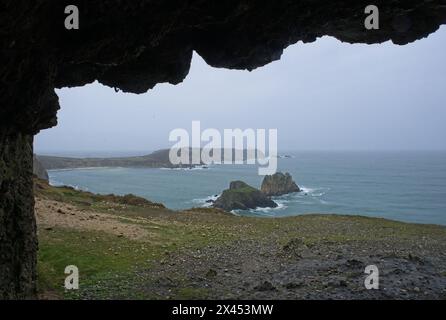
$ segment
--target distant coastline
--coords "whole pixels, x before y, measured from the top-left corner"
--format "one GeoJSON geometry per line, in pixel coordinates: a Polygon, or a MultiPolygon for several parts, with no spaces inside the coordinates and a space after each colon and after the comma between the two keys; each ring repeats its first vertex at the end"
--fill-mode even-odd
{"type": "MultiPolygon", "coordinates": [[[[146,155],[139,156],[117,157],[76,157],[41,155],[36,154],[35,159],[47,170],[75,169],[94,168],[114,168],[118,167],[127,168],[164,168],[169,169],[194,168],[199,166],[203,166],[203,164],[176,165],[171,163],[169,157],[170,149],[161,149],[146,155]]],[[[231,151],[234,158],[235,150],[227,149],[222,149],[221,152],[222,157],[227,150],[231,151]]],[[[248,150],[243,150],[243,162],[248,158],[248,150]]],[[[189,154],[192,154],[191,149],[189,154]]]]}
{"type": "Polygon", "coordinates": [[[47,170],[76,169],[108,167],[138,167],[151,168],[170,167],[174,167],[169,160],[169,149],[163,149],[144,156],[118,157],[109,157],[86,158],[64,157],[54,156],[36,155],[37,160],[41,163],[43,167],[47,170]]]}
{"type": "MultiPolygon", "coordinates": [[[[279,159],[279,170],[290,172],[304,192],[273,198],[279,205],[278,209],[244,210],[241,215],[262,217],[279,216],[291,216],[314,212],[325,213],[359,214],[408,222],[441,224],[446,226],[446,219],[444,214],[446,183],[446,154],[441,152],[305,152],[295,153],[290,151],[291,158],[279,159]]],[[[213,165],[206,169],[134,168],[92,168],[88,170],[71,168],[49,172],[50,182],[81,187],[95,193],[106,194],[112,193],[119,194],[132,193],[142,197],[163,203],[168,207],[175,210],[182,210],[195,206],[205,205],[208,197],[220,194],[232,181],[241,180],[255,187],[260,187],[262,178],[257,173],[255,166],[243,165],[213,165]]]]}

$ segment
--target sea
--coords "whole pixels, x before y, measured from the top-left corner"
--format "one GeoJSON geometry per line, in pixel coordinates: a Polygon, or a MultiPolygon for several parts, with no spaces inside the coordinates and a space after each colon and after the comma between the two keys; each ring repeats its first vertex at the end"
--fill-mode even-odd
{"type": "MultiPolygon", "coordinates": [[[[277,209],[263,208],[232,212],[237,215],[254,216],[269,218],[290,216],[314,213],[356,215],[378,217],[407,222],[446,225],[446,152],[438,151],[308,151],[291,151],[281,155],[278,160],[278,171],[289,172],[300,187],[302,192],[272,198],[278,205],[277,209]]],[[[209,200],[213,200],[235,180],[241,180],[259,189],[263,177],[258,175],[258,166],[246,165],[214,165],[189,169],[145,168],[90,168],[49,171],[50,183],[57,186],[66,185],[95,193],[124,195],[130,193],[164,204],[169,208],[179,210],[194,207],[205,207],[210,205],[209,200]]]]}

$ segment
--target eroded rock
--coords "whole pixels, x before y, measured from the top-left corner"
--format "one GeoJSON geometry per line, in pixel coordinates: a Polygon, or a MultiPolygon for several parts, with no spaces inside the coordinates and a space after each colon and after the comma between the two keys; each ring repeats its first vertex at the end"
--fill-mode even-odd
{"type": "Polygon", "coordinates": [[[300,188],[298,186],[294,181],[289,173],[284,173],[278,172],[272,175],[268,175],[264,177],[261,187],[261,192],[268,196],[278,196],[290,193],[300,192],[300,188]]]}
{"type": "Polygon", "coordinates": [[[227,211],[230,211],[238,209],[243,210],[254,209],[259,207],[263,208],[268,207],[274,208],[277,207],[277,204],[257,189],[249,185],[242,181],[232,181],[230,185],[229,189],[224,190],[221,196],[214,202],[213,206],[227,211]]]}

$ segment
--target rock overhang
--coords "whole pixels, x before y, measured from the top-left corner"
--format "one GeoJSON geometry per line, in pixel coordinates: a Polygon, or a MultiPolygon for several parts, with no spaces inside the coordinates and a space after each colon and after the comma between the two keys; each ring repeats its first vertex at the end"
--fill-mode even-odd
{"type": "Polygon", "coordinates": [[[139,0],[130,1],[106,0],[99,2],[83,0],[41,0],[32,2],[5,0],[0,18],[0,37],[3,49],[0,55],[3,61],[0,70],[2,85],[1,92],[0,123],[30,134],[57,124],[56,115],[59,105],[54,88],[80,86],[96,81],[126,92],[142,93],[163,82],[177,84],[184,80],[189,72],[193,51],[197,52],[210,66],[221,68],[252,70],[279,59],[286,47],[297,42],[307,43],[327,35],[349,43],[378,43],[390,40],[395,44],[403,45],[427,36],[446,22],[446,0],[413,0],[373,1],[380,11],[380,29],[368,31],[364,26],[364,8],[371,2],[362,0],[339,0],[335,1],[309,0],[296,1],[292,0],[263,1],[245,0],[210,1],[202,0],[183,1],[139,0]],[[77,5],[80,13],[80,30],[68,30],[64,28],[64,8],[68,5],[77,5]]]}

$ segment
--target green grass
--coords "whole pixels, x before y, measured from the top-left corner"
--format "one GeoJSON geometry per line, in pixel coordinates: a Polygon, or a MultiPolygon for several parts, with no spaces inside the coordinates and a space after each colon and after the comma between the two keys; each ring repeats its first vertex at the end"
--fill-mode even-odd
{"type": "MultiPolygon", "coordinates": [[[[134,273],[140,268],[149,269],[154,261],[160,262],[169,254],[179,250],[199,248],[211,244],[216,244],[233,239],[233,235],[222,232],[211,232],[207,229],[196,227],[186,228],[173,224],[169,226],[163,226],[156,228],[155,240],[146,242],[135,241],[101,232],[79,231],[68,229],[41,230],[39,234],[38,275],[38,287],[40,292],[54,291],[61,297],[74,299],[91,295],[95,298],[125,297],[148,298],[140,295],[132,284],[138,283],[134,273]],[[65,277],[64,270],[67,265],[74,265],[79,268],[80,276],[80,290],[76,292],[65,292],[63,286],[65,277]]],[[[191,296],[186,290],[177,294],[180,296],[191,296]]],[[[154,230],[148,224],[147,229],[154,230]]]]}
{"type": "MultiPolygon", "coordinates": [[[[148,231],[147,238],[137,241],[102,232],[56,228],[49,230],[39,228],[38,279],[39,292],[54,292],[62,298],[74,299],[83,298],[133,298],[138,299],[159,298],[139,289],[141,281],[151,281],[138,279],[139,270],[148,270],[166,259],[168,255],[209,246],[218,246],[239,239],[252,239],[256,241],[265,241],[270,238],[284,246],[297,238],[297,244],[302,243],[309,246],[322,242],[335,245],[352,241],[384,241],[390,245],[397,241],[417,241],[427,236],[430,240],[444,241],[446,234],[446,228],[434,225],[409,224],[381,219],[356,216],[326,215],[306,215],[276,219],[237,217],[216,209],[192,209],[185,212],[175,213],[166,209],[124,204],[125,200],[114,197],[100,196],[68,188],[54,188],[47,185],[37,189],[36,194],[40,197],[70,204],[78,209],[96,210],[117,216],[117,223],[126,224],[136,224],[148,231]],[[80,272],[80,290],[76,292],[65,292],[63,286],[65,277],[64,270],[67,265],[76,265],[80,272]],[[136,217],[144,217],[148,219],[132,219],[136,217]]],[[[180,279],[180,289],[172,293],[173,297],[181,299],[205,298],[206,292],[189,286],[187,282],[180,279]]],[[[132,198],[130,202],[141,200],[132,198]]]]}
{"type": "Polygon", "coordinates": [[[130,209],[129,211],[135,211],[138,209],[165,209],[164,205],[152,202],[143,198],[130,194],[119,196],[111,194],[107,195],[101,195],[79,190],[69,187],[54,187],[50,186],[45,182],[41,180],[35,180],[35,193],[42,197],[50,200],[68,203],[84,209],[109,209],[111,204],[118,207],[123,210],[130,209]]]}
{"type": "Polygon", "coordinates": [[[63,285],[65,277],[64,271],[66,266],[73,265],[79,267],[81,290],[88,289],[99,284],[101,280],[106,279],[112,274],[125,278],[130,277],[133,270],[143,263],[148,265],[151,259],[158,259],[161,254],[160,246],[148,246],[137,242],[100,232],[92,232],[63,229],[54,229],[50,231],[43,230],[39,234],[39,240],[40,244],[38,256],[38,286],[40,292],[51,290],[63,295],[64,291],[63,285]]]}
{"type": "Polygon", "coordinates": [[[259,191],[253,187],[249,186],[245,186],[245,187],[234,189],[228,189],[223,192],[228,193],[247,193],[259,191]]]}

